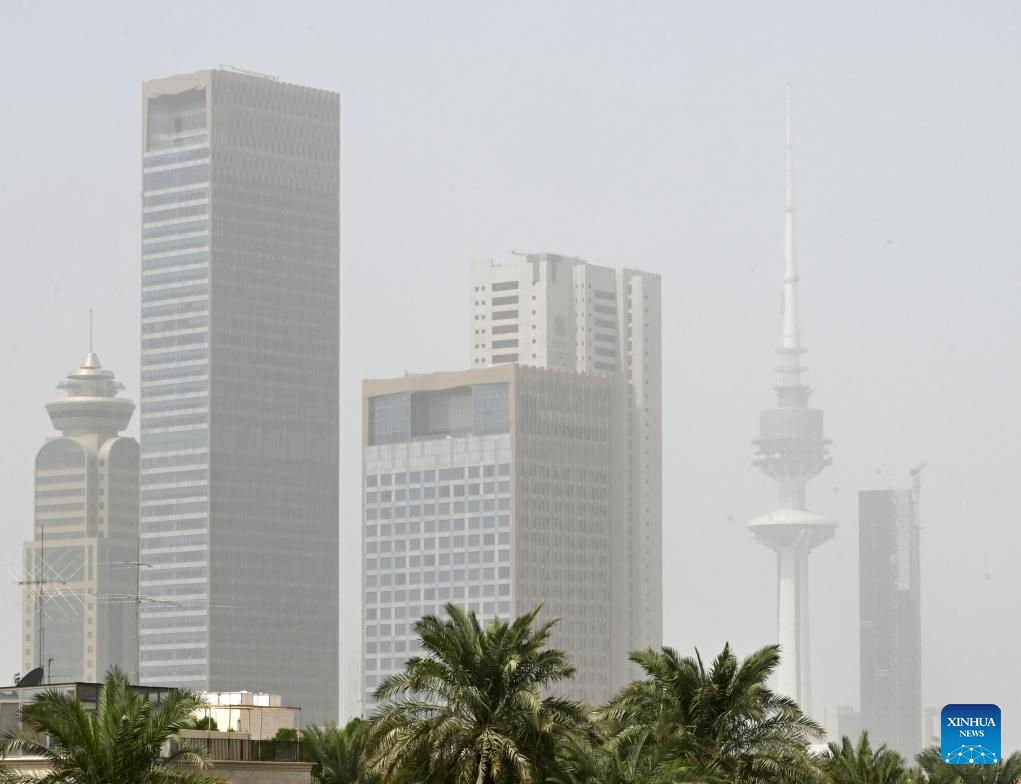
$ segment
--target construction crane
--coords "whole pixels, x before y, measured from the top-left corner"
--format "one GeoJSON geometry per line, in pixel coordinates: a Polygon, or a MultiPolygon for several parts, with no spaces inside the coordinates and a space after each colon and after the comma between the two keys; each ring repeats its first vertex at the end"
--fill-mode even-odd
{"type": "Polygon", "coordinates": [[[928,465],[928,461],[924,461],[911,469],[910,472],[912,479],[913,501],[915,520],[915,524],[918,525],[920,518],[919,508],[920,498],[920,474],[928,465]]]}

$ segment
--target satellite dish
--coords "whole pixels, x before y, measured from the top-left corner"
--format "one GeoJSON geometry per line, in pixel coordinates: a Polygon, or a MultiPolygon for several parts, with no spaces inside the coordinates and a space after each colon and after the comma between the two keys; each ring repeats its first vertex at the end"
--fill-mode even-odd
{"type": "Polygon", "coordinates": [[[28,687],[41,686],[43,683],[45,672],[43,667],[37,667],[24,675],[15,685],[23,687],[28,687]]]}

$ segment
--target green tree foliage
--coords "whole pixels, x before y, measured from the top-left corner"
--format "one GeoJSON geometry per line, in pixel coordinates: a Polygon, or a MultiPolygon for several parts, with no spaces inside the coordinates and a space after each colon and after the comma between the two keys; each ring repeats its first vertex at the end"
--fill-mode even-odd
{"type": "Polygon", "coordinates": [[[89,714],[78,700],[55,690],[46,691],[22,710],[22,722],[36,734],[9,732],[0,737],[0,750],[4,756],[21,753],[45,758],[52,764],[52,771],[41,777],[19,774],[14,770],[0,768],[0,781],[21,784],[222,784],[222,780],[206,772],[208,764],[205,752],[183,748],[166,758],[160,757],[164,743],[179,731],[193,726],[193,712],[203,704],[201,698],[187,690],[171,692],[158,702],[151,702],[144,696],[132,691],[125,676],[117,669],[109,671],[100,691],[95,713],[89,714]],[[49,743],[39,742],[40,736],[48,736],[49,743]]]}
{"type": "Polygon", "coordinates": [[[829,755],[821,760],[820,766],[829,784],[911,784],[914,778],[908,769],[905,760],[896,752],[883,745],[876,749],[872,749],[867,732],[863,732],[856,746],[846,735],[839,744],[829,743],[829,755]]]}
{"type": "Polygon", "coordinates": [[[367,728],[367,722],[357,718],[351,720],[343,728],[331,723],[320,727],[308,727],[301,731],[303,757],[306,761],[314,763],[312,774],[314,784],[374,784],[379,778],[366,773],[364,762],[364,745],[367,728]]]}
{"type": "Polygon", "coordinates": [[[696,770],[694,766],[661,754],[661,748],[642,730],[632,733],[606,734],[606,725],[597,724],[594,732],[584,734],[574,733],[561,744],[558,755],[558,770],[551,780],[557,784],[723,784],[724,779],[713,770],[696,770]]]}
{"type": "Polygon", "coordinates": [[[280,727],[277,731],[272,739],[273,741],[284,742],[299,742],[299,730],[291,727],[280,727]]]}
{"type": "Polygon", "coordinates": [[[414,625],[426,655],[408,660],[405,671],[384,679],[374,694],[382,703],[374,717],[365,748],[369,767],[389,781],[444,782],[448,784],[491,784],[509,782],[536,784],[549,780],[555,772],[558,744],[585,724],[584,708],[574,702],[545,694],[548,688],[574,675],[574,669],[563,651],[545,647],[553,622],[534,627],[539,607],[509,623],[495,618],[484,629],[475,615],[448,603],[446,620],[427,615],[414,625]]]}
{"type": "Polygon", "coordinates": [[[214,717],[209,716],[205,716],[197,719],[193,722],[193,728],[197,730],[212,731],[219,731],[218,725],[214,717]]]}
{"type": "Polygon", "coordinates": [[[629,753],[650,754],[655,775],[678,781],[722,781],[749,784],[800,783],[818,780],[818,769],[807,751],[807,742],[823,735],[820,726],[804,714],[793,700],[774,693],[766,683],[780,661],[779,646],[766,646],[740,662],[727,644],[708,668],[697,651],[694,658],[681,656],[670,647],[633,653],[631,658],[644,669],[646,677],[625,687],[600,713],[618,747],[632,749],[629,753]]]}
{"type": "Polygon", "coordinates": [[[924,750],[916,757],[926,784],[1017,784],[1021,779],[1021,753],[1014,753],[995,764],[978,764],[974,765],[956,764],[949,764],[943,761],[938,747],[931,747],[924,750]]]}

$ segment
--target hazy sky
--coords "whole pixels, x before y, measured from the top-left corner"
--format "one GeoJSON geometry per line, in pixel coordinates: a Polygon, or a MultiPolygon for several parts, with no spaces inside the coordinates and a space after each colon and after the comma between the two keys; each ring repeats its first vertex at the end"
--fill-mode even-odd
{"type": "Polygon", "coordinates": [[[51,4],[7,0],[0,60],[3,107],[0,225],[3,247],[6,436],[1,447],[0,682],[20,669],[20,543],[31,535],[33,457],[51,430],[43,405],[87,349],[87,308],[96,308],[96,351],[138,401],[140,85],[144,79],[229,64],[342,94],[342,685],[355,686],[358,641],[360,379],[468,366],[468,266],[473,258],[509,259],[509,250],[562,252],[601,264],[657,271],[663,276],[665,633],[668,644],[714,654],[728,639],[744,654],[775,639],[775,559],[745,531],[744,522],[777,506],[774,486],[750,466],[759,409],[772,405],[781,323],[784,83],[793,81],[803,338],[814,403],[825,410],[834,464],[809,486],[809,505],[840,522],[836,538],[812,555],[814,707],[858,703],[857,490],[908,485],[910,467],[923,461],[923,692],[925,703],[996,702],[1004,709],[1004,746],[1021,747],[1021,686],[1018,677],[1018,450],[1021,440],[1018,307],[1021,185],[1021,7],[1014,3],[716,3],[218,2],[51,4]]]}

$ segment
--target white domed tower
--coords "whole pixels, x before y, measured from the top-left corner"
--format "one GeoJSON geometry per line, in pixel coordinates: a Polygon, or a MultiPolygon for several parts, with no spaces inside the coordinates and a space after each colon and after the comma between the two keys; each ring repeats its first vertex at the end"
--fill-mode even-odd
{"type": "Polygon", "coordinates": [[[46,407],[55,428],[62,432],[64,436],[103,439],[114,438],[128,426],[136,405],[129,399],[116,397],[124,389],[123,385],[115,380],[114,372],[102,368],[98,356],[90,351],[79,367],[69,372],[66,380],[59,384],[57,388],[66,390],[67,396],[47,403],[46,407]]]}
{"type": "Polygon", "coordinates": [[[67,395],[45,405],[52,422],[61,435],[48,440],[36,455],[34,537],[25,544],[23,671],[45,667],[47,682],[99,681],[107,669],[116,665],[131,677],[138,676],[137,648],[139,457],[137,441],[118,435],[128,426],[135,407],[133,401],[117,396],[123,388],[111,371],[103,369],[96,354],[90,352],[59,386],[67,395]]]}

